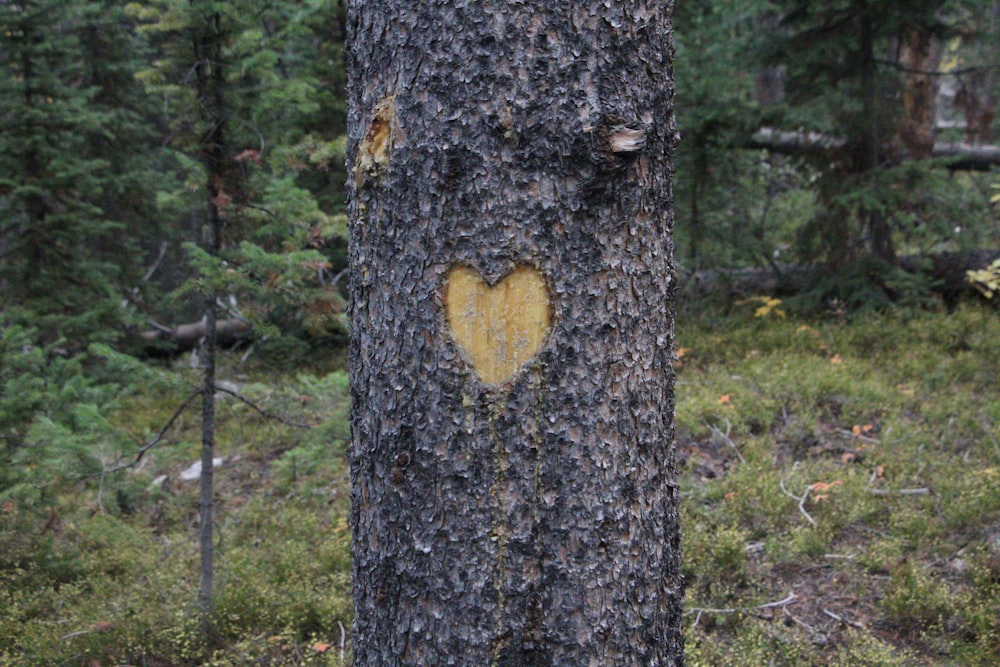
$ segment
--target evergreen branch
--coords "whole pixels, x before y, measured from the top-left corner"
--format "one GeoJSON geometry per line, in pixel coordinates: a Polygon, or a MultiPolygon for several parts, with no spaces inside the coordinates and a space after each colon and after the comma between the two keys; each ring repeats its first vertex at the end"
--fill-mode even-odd
{"type": "Polygon", "coordinates": [[[167,432],[181,415],[190,405],[194,400],[204,392],[204,387],[199,387],[192,392],[188,397],[177,409],[162,428],[142,447],[137,452],[134,461],[116,466],[108,470],[103,470],[100,474],[102,477],[107,474],[117,472],[126,469],[132,468],[139,464],[146,453],[151,449],[161,442],[167,432]]]}
{"type": "Polygon", "coordinates": [[[19,232],[26,226],[26,222],[18,220],[8,225],[0,226],[0,237],[19,232]]]}
{"type": "Polygon", "coordinates": [[[248,203],[241,203],[240,205],[248,209],[260,211],[270,216],[280,220],[278,214],[271,210],[262,206],[257,205],[248,203]]]}

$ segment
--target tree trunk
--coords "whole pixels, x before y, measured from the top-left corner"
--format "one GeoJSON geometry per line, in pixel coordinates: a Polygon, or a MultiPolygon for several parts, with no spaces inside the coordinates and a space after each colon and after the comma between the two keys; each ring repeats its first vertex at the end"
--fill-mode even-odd
{"type": "MultiPolygon", "coordinates": [[[[874,33],[867,0],[862,0],[858,3],[860,24],[859,45],[862,56],[862,91],[864,115],[862,129],[863,137],[862,158],[858,166],[861,173],[873,175],[881,167],[881,139],[876,65],[874,51],[874,33]]],[[[881,210],[866,210],[862,207],[861,214],[867,221],[869,244],[872,255],[890,264],[895,264],[896,257],[890,224],[881,210]]]]}
{"type": "Polygon", "coordinates": [[[661,666],[682,664],[681,597],[673,419],[672,153],[675,141],[670,1],[532,3],[351,1],[350,142],[352,445],[351,449],[355,665],[661,666]]]}
{"type": "Polygon", "coordinates": [[[937,79],[934,75],[940,65],[942,50],[940,42],[928,26],[913,26],[905,31],[901,41],[898,60],[903,73],[903,114],[897,126],[897,133],[910,158],[925,159],[932,157],[935,141],[934,134],[938,93],[937,79]]]}
{"type": "MultiPolygon", "coordinates": [[[[219,256],[221,248],[223,185],[227,175],[226,149],[226,131],[228,111],[224,93],[226,87],[223,57],[223,34],[220,14],[215,11],[202,9],[192,12],[194,44],[196,87],[207,131],[202,136],[201,155],[206,174],[207,216],[203,241],[204,249],[215,258],[219,256]]],[[[204,327],[202,435],[199,517],[200,581],[198,601],[203,639],[211,641],[211,621],[214,610],[214,474],[216,363],[218,311],[218,295],[214,293],[204,294],[204,327]]]]}
{"type": "Polygon", "coordinates": [[[199,531],[200,577],[198,603],[203,636],[207,639],[210,635],[212,615],[214,611],[214,471],[215,417],[216,342],[215,331],[217,306],[214,298],[205,298],[206,323],[202,399],[202,425],[201,472],[199,482],[199,531]]]}

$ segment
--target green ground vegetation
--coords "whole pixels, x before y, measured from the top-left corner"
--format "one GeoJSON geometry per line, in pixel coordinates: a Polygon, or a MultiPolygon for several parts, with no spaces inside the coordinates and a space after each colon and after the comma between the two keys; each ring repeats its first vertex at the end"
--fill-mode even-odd
{"type": "Polygon", "coordinates": [[[75,465],[48,482],[34,477],[0,503],[0,662],[4,666],[70,665],[340,665],[347,649],[351,621],[349,495],[345,464],[348,401],[346,373],[335,370],[321,376],[251,371],[236,358],[226,358],[223,386],[237,388],[248,403],[221,392],[218,401],[217,455],[225,460],[216,470],[217,593],[212,646],[203,645],[195,602],[198,580],[198,480],[183,481],[180,474],[199,458],[200,425],[196,408],[182,412],[159,442],[137,461],[137,443],[150,443],[188,397],[198,378],[192,371],[169,372],[174,384],[145,383],[122,393],[106,419],[134,441],[129,449],[102,448],[90,466],[75,465]]]}
{"type": "Polygon", "coordinates": [[[779,316],[774,309],[757,311],[762,317],[710,319],[682,326],[677,411],[677,442],[683,465],[684,568],[687,578],[687,636],[691,666],[760,665],[994,665],[1000,658],[1000,319],[989,309],[966,307],[951,313],[887,314],[846,322],[842,316],[806,321],[779,316]]]}
{"type": "MultiPolygon", "coordinates": [[[[807,319],[785,314],[778,303],[760,301],[737,306],[727,315],[687,314],[680,318],[676,440],[681,467],[688,659],[691,666],[816,665],[993,665],[1000,657],[1000,319],[990,306],[966,305],[953,312],[886,313],[853,320],[840,311],[807,319]]],[[[138,464],[112,473],[123,460],[109,444],[87,465],[67,466],[87,476],[62,475],[57,485],[29,475],[19,491],[0,502],[0,665],[342,665],[350,654],[349,492],[345,466],[348,392],[344,371],[308,374],[254,367],[228,356],[220,375],[270,416],[224,394],[220,397],[218,454],[226,459],[217,471],[219,583],[215,647],[200,643],[194,594],[197,583],[197,483],[180,481],[180,473],[198,458],[198,415],[186,411],[138,464]]],[[[149,442],[185,400],[198,378],[170,369],[167,383],[145,380],[122,390],[104,418],[134,442],[149,442]]]]}

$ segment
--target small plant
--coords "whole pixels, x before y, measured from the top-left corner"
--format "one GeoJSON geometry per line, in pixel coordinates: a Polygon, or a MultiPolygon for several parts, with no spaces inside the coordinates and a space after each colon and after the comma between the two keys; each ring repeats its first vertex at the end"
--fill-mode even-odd
{"type": "Polygon", "coordinates": [[[765,318],[771,316],[782,318],[786,318],[786,312],[781,308],[782,300],[777,298],[759,295],[750,297],[744,300],[737,302],[739,304],[758,303],[762,304],[756,308],[754,312],[754,316],[760,318],[765,318]]]}
{"type": "Polygon", "coordinates": [[[970,270],[966,272],[968,281],[987,299],[992,299],[994,295],[1000,291],[1000,259],[997,259],[985,268],[978,270],[970,270]]]}

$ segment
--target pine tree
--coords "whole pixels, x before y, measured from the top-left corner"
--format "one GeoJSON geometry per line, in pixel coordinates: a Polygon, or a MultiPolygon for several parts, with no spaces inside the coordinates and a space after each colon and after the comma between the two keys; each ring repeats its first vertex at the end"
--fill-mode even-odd
{"type": "Polygon", "coordinates": [[[198,210],[198,241],[187,246],[195,273],[187,288],[198,295],[205,324],[205,340],[201,356],[203,369],[200,522],[201,582],[198,601],[205,638],[211,638],[214,591],[214,497],[212,463],[215,448],[216,328],[222,302],[236,297],[238,310],[234,314],[252,321],[262,335],[275,335],[293,319],[318,332],[342,327],[341,295],[335,284],[323,279],[331,264],[318,250],[328,238],[346,236],[346,218],[323,210],[313,192],[298,180],[307,163],[323,168],[333,155],[342,154],[343,140],[326,134],[336,123],[318,124],[320,87],[307,65],[304,44],[315,37],[309,21],[329,3],[239,1],[235,2],[158,0],[129,6],[130,12],[144,23],[143,30],[159,57],[141,76],[151,91],[165,100],[164,126],[170,128],[168,154],[184,187],[165,191],[162,199],[184,219],[183,210],[198,210]]]}
{"type": "Polygon", "coordinates": [[[818,3],[789,0],[775,4],[782,9],[781,29],[769,44],[771,61],[787,66],[788,114],[784,120],[788,124],[845,138],[840,154],[827,157],[821,189],[825,212],[812,226],[827,259],[840,267],[865,254],[889,265],[896,261],[891,210],[885,201],[880,200],[880,191],[889,187],[880,177],[897,162],[892,146],[898,132],[903,111],[903,80],[892,49],[908,40],[912,34],[943,33],[945,29],[940,13],[944,0],[924,0],[903,4],[881,0],[840,0],[818,3]]]}
{"type": "MultiPolygon", "coordinates": [[[[731,238],[735,230],[722,222],[710,202],[727,201],[727,207],[715,207],[719,212],[732,210],[732,183],[756,167],[753,159],[732,149],[758,127],[762,114],[754,94],[754,82],[748,57],[758,48],[763,36],[758,26],[767,3],[732,0],[713,0],[708,2],[678,3],[675,16],[677,53],[676,78],[684,103],[678,107],[678,120],[684,138],[678,149],[677,197],[679,216],[678,247],[685,247],[684,255],[689,261],[688,270],[697,270],[706,259],[705,246],[709,240],[731,238]]],[[[746,232],[746,220],[739,219],[740,249],[752,251],[754,245],[746,232]]],[[[758,256],[748,253],[738,257],[741,262],[758,260],[758,256]]],[[[710,260],[718,264],[725,261],[725,257],[715,256],[710,260]]]]}
{"type": "Polygon", "coordinates": [[[343,87],[337,80],[343,65],[336,47],[342,35],[319,33],[320,16],[335,14],[335,2],[265,2],[189,3],[171,0],[129,5],[156,53],[152,65],[139,75],[152,93],[163,100],[161,124],[165,129],[166,146],[162,157],[172,168],[173,183],[164,182],[159,198],[163,218],[173,221],[174,237],[203,242],[203,225],[190,225],[192,209],[203,219],[215,205],[221,216],[218,261],[209,260],[189,245],[199,272],[216,277],[218,291],[238,297],[238,314],[249,319],[268,337],[297,328],[315,334],[343,330],[343,301],[337,287],[330,282],[331,251],[346,246],[346,219],[343,214],[343,112],[322,106],[343,87]],[[204,115],[209,109],[196,90],[189,34],[197,8],[216,12],[223,37],[216,83],[224,88],[225,112],[218,116],[228,131],[222,153],[214,158],[215,176],[209,176],[203,142],[205,133],[218,129],[204,115]],[[335,45],[320,66],[307,55],[328,41],[335,45]]]}
{"type": "Polygon", "coordinates": [[[137,66],[135,45],[118,3],[50,0],[0,4],[0,56],[3,60],[0,94],[0,290],[4,310],[37,327],[47,341],[63,340],[78,350],[89,338],[115,338],[125,315],[121,305],[123,289],[134,279],[137,265],[135,243],[125,229],[135,229],[150,200],[140,181],[144,170],[141,160],[148,138],[140,127],[141,92],[131,75],[137,66]],[[138,102],[124,102],[132,94],[138,102]]]}

